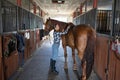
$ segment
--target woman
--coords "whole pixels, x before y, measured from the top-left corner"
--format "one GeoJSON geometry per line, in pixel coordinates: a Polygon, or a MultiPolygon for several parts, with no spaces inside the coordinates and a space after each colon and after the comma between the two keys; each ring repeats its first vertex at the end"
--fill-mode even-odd
{"type": "Polygon", "coordinates": [[[68,28],[63,32],[58,31],[60,30],[60,28],[58,24],[57,24],[54,29],[53,38],[54,36],[54,41],[52,47],[52,56],[50,60],[50,67],[52,72],[56,74],[60,73],[57,71],[55,66],[57,57],[58,57],[58,51],[60,43],[61,35],[67,34],[68,30],[70,27],[66,27],[68,28]]]}

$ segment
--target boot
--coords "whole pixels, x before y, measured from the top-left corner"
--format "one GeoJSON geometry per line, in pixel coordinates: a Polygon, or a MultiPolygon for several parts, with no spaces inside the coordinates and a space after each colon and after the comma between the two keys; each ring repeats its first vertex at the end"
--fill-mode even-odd
{"type": "Polygon", "coordinates": [[[54,60],[52,60],[52,66],[51,70],[54,74],[58,75],[60,73],[56,70],[55,63],[56,65],[56,61],[54,60]]]}
{"type": "Polygon", "coordinates": [[[50,68],[52,71],[53,67],[53,59],[50,59],[50,68]]]}

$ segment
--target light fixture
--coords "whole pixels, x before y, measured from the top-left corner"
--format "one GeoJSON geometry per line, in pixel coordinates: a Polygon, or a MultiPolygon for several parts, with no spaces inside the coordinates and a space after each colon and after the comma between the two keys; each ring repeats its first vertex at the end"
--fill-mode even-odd
{"type": "Polygon", "coordinates": [[[60,0],[58,0],[58,3],[62,3],[62,1],[60,0]]]}
{"type": "Polygon", "coordinates": [[[64,4],[65,0],[52,0],[52,3],[60,4],[64,4]]]}

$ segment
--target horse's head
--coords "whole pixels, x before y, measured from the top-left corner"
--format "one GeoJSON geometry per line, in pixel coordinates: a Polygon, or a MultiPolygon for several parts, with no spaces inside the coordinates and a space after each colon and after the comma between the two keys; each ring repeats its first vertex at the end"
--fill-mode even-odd
{"type": "Polygon", "coordinates": [[[47,20],[45,24],[45,31],[49,31],[50,32],[53,28],[54,30],[54,26],[56,25],[53,24],[51,19],[50,18],[48,19],[47,20]]]}
{"type": "Polygon", "coordinates": [[[52,19],[49,18],[49,20],[48,18],[45,24],[45,31],[46,31],[50,32],[53,28],[54,29],[57,24],[59,25],[59,31],[61,32],[66,29],[69,25],[74,25],[72,23],[68,23],[56,20],[52,19]]]}

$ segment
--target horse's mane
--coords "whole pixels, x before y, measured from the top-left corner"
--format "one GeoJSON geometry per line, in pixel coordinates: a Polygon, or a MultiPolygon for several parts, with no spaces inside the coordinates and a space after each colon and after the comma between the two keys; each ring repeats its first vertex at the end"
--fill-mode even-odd
{"type": "Polygon", "coordinates": [[[54,21],[65,24],[67,23],[65,22],[53,19],[51,19],[50,20],[54,21]]]}
{"type": "Polygon", "coordinates": [[[68,23],[60,21],[52,19],[50,19],[52,23],[52,24],[56,25],[57,23],[60,27],[60,32],[62,29],[66,29],[69,25],[71,28],[75,25],[71,22],[68,23]]]}

